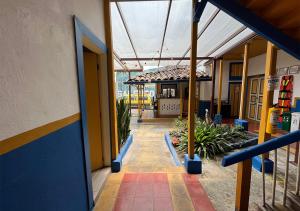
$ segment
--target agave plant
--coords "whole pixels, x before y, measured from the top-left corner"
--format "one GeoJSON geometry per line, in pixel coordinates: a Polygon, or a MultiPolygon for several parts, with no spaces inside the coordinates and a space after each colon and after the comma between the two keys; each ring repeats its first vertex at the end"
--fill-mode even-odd
{"type": "MultiPolygon", "coordinates": [[[[229,151],[233,150],[232,144],[238,140],[243,139],[247,139],[247,135],[240,126],[234,127],[224,126],[209,124],[204,121],[198,120],[195,124],[195,153],[205,158],[214,158],[218,154],[222,154],[229,151]]],[[[178,148],[181,151],[187,151],[188,145],[188,135],[187,130],[183,123],[180,123],[175,125],[180,125],[181,127],[177,127],[177,131],[175,131],[179,137],[180,140],[178,148]]]]}
{"type": "Polygon", "coordinates": [[[130,133],[130,110],[128,104],[125,103],[125,99],[121,98],[123,99],[118,100],[116,105],[117,109],[117,117],[118,135],[118,141],[119,147],[126,141],[130,133]]]}

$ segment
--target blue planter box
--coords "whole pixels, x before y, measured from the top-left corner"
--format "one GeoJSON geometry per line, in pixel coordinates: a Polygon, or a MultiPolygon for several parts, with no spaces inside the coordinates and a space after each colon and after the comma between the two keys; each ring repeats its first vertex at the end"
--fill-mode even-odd
{"type": "Polygon", "coordinates": [[[131,134],[127,139],[125,143],[122,147],[119,154],[116,159],[112,161],[112,167],[111,165],[112,172],[119,172],[121,170],[122,164],[122,160],[123,158],[126,154],[129,148],[132,143],[133,139],[133,135],[131,134]]]}

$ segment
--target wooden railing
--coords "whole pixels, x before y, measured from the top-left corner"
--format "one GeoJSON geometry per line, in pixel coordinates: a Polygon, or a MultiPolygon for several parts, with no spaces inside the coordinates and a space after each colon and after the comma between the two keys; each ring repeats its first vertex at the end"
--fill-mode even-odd
{"type": "MultiPolygon", "coordinates": [[[[234,164],[238,163],[237,177],[235,210],[248,210],[250,189],[251,177],[252,162],[252,158],[259,155],[263,155],[275,149],[275,158],[273,176],[273,196],[272,203],[274,203],[276,180],[277,158],[277,149],[282,147],[287,146],[287,159],[286,166],[284,190],[283,202],[285,205],[287,183],[288,173],[289,145],[296,142],[300,141],[300,130],[298,130],[282,136],[277,138],[272,139],[268,141],[231,154],[223,158],[222,162],[222,166],[226,167],[234,164]]],[[[298,162],[297,178],[296,185],[296,194],[299,195],[300,171],[300,163],[298,162]]],[[[264,178],[264,162],[262,162],[262,172],[264,178]]],[[[263,204],[265,204],[265,200],[263,198],[263,204]]],[[[300,161],[300,155],[299,158],[300,161]]]]}

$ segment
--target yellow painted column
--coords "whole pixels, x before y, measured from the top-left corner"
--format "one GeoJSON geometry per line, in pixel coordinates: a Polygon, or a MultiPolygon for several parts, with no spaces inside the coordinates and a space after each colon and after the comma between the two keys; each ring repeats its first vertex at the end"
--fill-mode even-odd
{"type": "Polygon", "coordinates": [[[113,53],[112,32],[111,26],[110,1],[108,0],[104,0],[104,18],[105,32],[105,36],[107,51],[107,61],[108,81],[109,103],[110,128],[111,134],[110,133],[112,149],[111,154],[112,160],[116,159],[117,156],[119,152],[118,143],[117,117],[116,104],[115,86],[114,77],[114,60],[113,53]]]}
{"type": "Polygon", "coordinates": [[[218,89],[218,100],[217,113],[219,114],[221,113],[221,109],[222,103],[221,104],[222,92],[222,85],[223,69],[223,61],[222,59],[218,62],[220,62],[219,71],[218,89]]]}
{"type": "Polygon", "coordinates": [[[140,100],[141,96],[141,90],[140,86],[142,85],[137,85],[138,93],[138,120],[141,120],[141,98],[140,100]]]}
{"type": "Polygon", "coordinates": [[[183,87],[182,82],[179,83],[179,87],[180,91],[179,89],[180,95],[180,119],[184,118],[183,117],[183,87]]]}
{"type": "MultiPolygon", "coordinates": [[[[129,105],[130,111],[129,109],[130,113],[131,116],[131,84],[129,84],[129,93],[128,98],[129,96],[129,100],[128,103],[129,101],[129,105]]],[[[131,74],[129,71],[129,81],[131,78],[131,74]]]]}
{"type": "Polygon", "coordinates": [[[142,88],[142,109],[145,109],[144,100],[144,94],[145,86],[143,83],[142,88]]]}
{"type": "MultiPolygon", "coordinates": [[[[192,23],[191,32],[191,50],[190,59],[191,57],[190,64],[190,68],[189,87],[189,91],[188,112],[188,155],[190,159],[194,159],[194,138],[195,118],[195,94],[196,74],[196,68],[197,44],[197,39],[198,23],[193,21],[192,23]]],[[[193,4],[192,11],[195,11],[198,0],[193,0],[193,4]]]]}
{"type": "Polygon", "coordinates": [[[247,77],[248,73],[249,55],[249,43],[246,43],[244,47],[244,52],[243,69],[242,81],[241,94],[241,98],[239,114],[239,119],[244,119],[245,117],[245,109],[244,111],[246,100],[246,93],[247,77]]]}
{"type": "Polygon", "coordinates": [[[270,136],[270,135],[266,133],[267,118],[268,114],[268,110],[271,106],[272,108],[274,91],[272,90],[268,90],[268,80],[271,76],[275,76],[276,74],[276,69],[277,51],[276,47],[270,42],[268,42],[267,47],[266,59],[265,72],[264,88],[263,93],[263,100],[261,114],[261,118],[259,130],[259,134],[258,143],[262,143],[266,141],[270,136]]]}

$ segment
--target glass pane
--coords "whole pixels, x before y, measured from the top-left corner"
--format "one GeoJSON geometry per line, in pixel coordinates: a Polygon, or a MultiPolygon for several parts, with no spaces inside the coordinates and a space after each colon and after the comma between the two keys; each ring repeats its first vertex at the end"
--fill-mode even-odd
{"type": "Polygon", "coordinates": [[[119,4],[122,11],[129,30],[131,36],[135,46],[137,53],[139,57],[153,57],[158,56],[162,40],[169,2],[167,1],[136,1],[132,2],[120,2],[119,4]]]}

